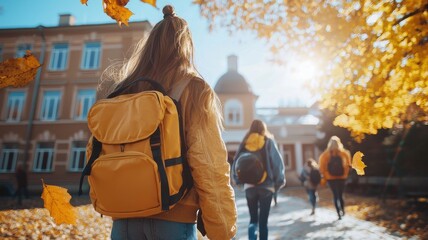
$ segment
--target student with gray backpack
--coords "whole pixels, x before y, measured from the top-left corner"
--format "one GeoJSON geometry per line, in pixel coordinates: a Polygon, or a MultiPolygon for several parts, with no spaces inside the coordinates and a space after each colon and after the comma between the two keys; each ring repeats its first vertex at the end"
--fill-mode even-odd
{"type": "Polygon", "coordinates": [[[312,209],[310,216],[315,214],[316,203],[317,201],[317,188],[320,183],[321,179],[320,171],[319,170],[318,165],[314,159],[310,158],[306,163],[299,177],[308,195],[309,201],[311,203],[312,209]]]}
{"type": "Polygon", "coordinates": [[[268,228],[267,226],[270,208],[274,193],[285,185],[284,163],[280,153],[272,136],[267,129],[266,124],[260,120],[254,120],[251,125],[240,146],[235,157],[232,168],[233,178],[236,184],[244,184],[245,192],[250,215],[250,222],[248,228],[248,238],[251,240],[256,240],[258,235],[260,240],[266,240],[268,237],[268,228]]]}
{"type": "Polygon", "coordinates": [[[343,198],[343,193],[345,186],[345,181],[348,176],[351,164],[351,156],[349,151],[345,149],[340,139],[336,136],[332,136],[329,141],[326,150],[321,154],[319,158],[320,172],[323,177],[327,182],[333,194],[333,198],[335,207],[338,215],[338,218],[340,221],[345,214],[345,206],[343,198]]]}

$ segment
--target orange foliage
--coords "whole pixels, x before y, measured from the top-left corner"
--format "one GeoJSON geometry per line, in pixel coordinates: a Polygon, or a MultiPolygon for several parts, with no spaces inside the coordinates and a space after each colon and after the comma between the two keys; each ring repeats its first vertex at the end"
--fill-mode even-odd
{"type": "MultiPolygon", "coordinates": [[[[133,14],[133,12],[129,10],[129,9],[125,7],[128,4],[129,0],[103,0],[103,8],[105,13],[113,19],[117,21],[119,25],[124,24],[128,27],[128,23],[129,19],[133,14]]],[[[156,0],[141,0],[141,2],[147,3],[155,7],[156,7],[156,0]]],[[[88,0],[80,0],[82,4],[87,5],[88,0]]]]}
{"type": "Polygon", "coordinates": [[[43,185],[43,191],[41,197],[44,201],[44,206],[50,213],[50,214],[57,224],[65,223],[75,225],[76,223],[76,213],[74,208],[69,202],[71,198],[70,194],[68,194],[67,189],[53,185],[49,185],[45,184],[42,179],[43,185]]]}
{"type": "Polygon", "coordinates": [[[8,59],[0,63],[0,88],[11,86],[16,87],[22,87],[26,85],[35,78],[38,69],[41,65],[37,59],[32,55],[30,51],[27,51],[26,55],[22,58],[8,59]]]}
{"type": "Polygon", "coordinates": [[[154,7],[156,7],[156,0],[141,0],[142,2],[152,5],[154,7]]]}
{"type": "Polygon", "coordinates": [[[126,2],[125,5],[120,5],[123,4],[121,1],[111,0],[104,0],[104,5],[103,3],[104,11],[108,16],[109,16],[117,21],[120,26],[123,23],[128,26],[128,21],[131,15],[133,15],[133,14],[129,9],[125,7],[126,2]]]}
{"type": "Polygon", "coordinates": [[[335,111],[337,117],[333,124],[348,129],[357,141],[361,141],[365,134],[376,134],[379,129],[389,129],[399,124],[409,105],[415,104],[424,111],[424,117],[428,116],[428,33],[428,4],[426,0],[403,1],[327,0],[303,1],[296,0],[274,1],[247,0],[243,1],[209,1],[195,0],[194,3],[200,6],[201,15],[209,20],[210,28],[217,26],[226,27],[232,34],[244,30],[256,33],[258,38],[265,40],[280,62],[288,61],[289,56],[295,59],[313,59],[320,70],[309,84],[313,90],[313,94],[320,96],[320,106],[335,111]]]}

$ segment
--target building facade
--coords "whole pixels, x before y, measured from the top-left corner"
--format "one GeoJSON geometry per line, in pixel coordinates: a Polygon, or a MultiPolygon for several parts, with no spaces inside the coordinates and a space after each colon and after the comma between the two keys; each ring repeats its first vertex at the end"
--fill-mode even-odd
{"type": "Polygon", "coordinates": [[[104,70],[115,61],[121,61],[128,56],[132,47],[142,38],[147,36],[152,27],[147,21],[129,23],[129,27],[120,27],[116,24],[73,25],[74,20],[71,15],[61,15],[58,26],[14,29],[0,29],[0,58],[3,60],[23,56],[28,49],[40,60],[42,66],[34,81],[22,88],[5,88],[0,90],[0,185],[2,193],[13,191],[15,183],[14,175],[17,164],[22,164],[27,168],[29,191],[41,191],[42,185],[40,179],[44,179],[45,183],[59,185],[67,188],[72,192],[76,190],[81,172],[85,164],[85,147],[90,135],[87,125],[86,119],[88,111],[96,99],[96,89],[104,70]]]}
{"type": "Polygon", "coordinates": [[[239,145],[254,119],[259,119],[264,121],[267,125],[268,129],[274,136],[284,161],[287,181],[287,185],[300,185],[298,177],[306,160],[310,158],[318,159],[320,152],[315,146],[315,142],[320,134],[317,130],[319,112],[317,106],[307,107],[290,107],[268,108],[256,108],[256,102],[258,97],[244,77],[238,71],[238,61],[237,56],[232,55],[228,57],[228,69],[226,73],[219,78],[214,88],[222,104],[225,129],[222,136],[226,144],[229,155],[229,161],[231,161],[237,150],[239,145]]]}

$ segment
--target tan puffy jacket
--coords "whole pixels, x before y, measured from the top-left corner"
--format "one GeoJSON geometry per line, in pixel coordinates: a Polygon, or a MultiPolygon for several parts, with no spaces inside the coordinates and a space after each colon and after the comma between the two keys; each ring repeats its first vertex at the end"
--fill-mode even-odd
{"type": "Polygon", "coordinates": [[[325,180],[345,179],[348,177],[349,172],[351,164],[351,158],[350,154],[347,150],[345,151],[340,151],[336,152],[341,158],[343,162],[344,170],[344,172],[342,176],[333,176],[329,174],[328,169],[328,165],[331,155],[330,151],[325,150],[320,156],[319,159],[319,164],[320,172],[325,180]]]}
{"type": "Polygon", "coordinates": [[[202,216],[208,238],[214,240],[218,239],[223,240],[234,238],[237,229],[236,225],[237,213],[234,198],[234,192],[230,184],[230,169],[227,159],[227,151],[224,143],[221,137],[221,130],[217,120],[217,113],[212,109],[207,109],[207,120],[204,125],[199,116],[193,113],[199,111],[195,108],[201,108],[207,100],[207,96],[215,94],[209,85],[201,79],[193,79],[184,90],[180,100],[182,106],[185,126],[186,142],[188,149],[187,156],[194,182],[194,186],[187,196],[181,201],[170,211],[151,217],[152,218],[160,219],[179,222],[192,223],[196,222],[198,209],[202,209],[202,216]],[[198,94],[200,101],[194,103],[189,96],[198,94]]]}

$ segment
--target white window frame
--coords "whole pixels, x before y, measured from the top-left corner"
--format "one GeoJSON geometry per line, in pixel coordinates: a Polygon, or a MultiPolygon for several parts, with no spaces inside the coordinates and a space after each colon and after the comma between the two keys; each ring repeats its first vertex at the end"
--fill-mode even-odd
{"type": "Polygon", "coordinates": [[[59,43],[53,45],[51,55],[49,67],[49,70],[55,71],[59,71],[64,70],[67,68],[69,47],[68,43],[59,43]]]}
{"type": "Polygon", "coordinates": [[[0,164],[0,171],[1,173],[14,172],[15,170],[19,152],[19,149],[15,148],[11,148],[7,147],[4,143],[1,153],[0,164]],[[12,161],[10,169],[7,169],[7,166],[10,165],[9,161],[12,161]],[[10,158],[10,155],[12,155],[12,158],[10,158]]]}
{"type": "Polygon", "coordinates": [[[8,96],[6,110],[6,122],[19,122],[21,119],[22,114],[24,106],[24,104],[26,96],[26,92],[24,91],[10,91],[9,93],[8,91],[8,96]],[[22,96],[13,96],[14,93],[22,93],[22,96]],[[16,116],[14,116],[15,110],[16,112],[16,116]]]}
{"type": "Polygon", "coordinates": [[[81,172],[83,169],[85,165],[86,161],[86,147],[80,147],[76,146],[76,143],[81,142],[83,141],[76,141],[72,143],[72,145],[70,157],[70,163],[69,170],[73,172],[81,172]],[[82,160],[83,161],[82,168],[78,168],[82,160]],[[83,159],[81,159],[82,154],[83,152],[83,159]]]}
{"type": "Polygon", "coordinates": [[[57,120],[59,113],[59,109],[61,101],[61,91],[57,90],[46,90],[44,91],[43,92],[42,105],[40,115],[40,120],[45,121],[53,121],[57,120]],[[59,94],[55,96],[47,96],[48,91],[49,92],[54,92],[59,94]],[[50,113],[50,106],[53,105],[53,111],[51,115],[50,113]]]}
{"type": "MultiPolygon", "coordinates": [[[[36,172],[52,172],[53,170],[54,147],[50,148],[46,147],[42,147],[39,145],[44,143],[38,143],[36,148],[34,160],[33,171],[36,172]],[[43,158],[45,153],[46,155],[47,153],[46,165],[46,169],[42,169],[43,163],[45,159],[43,158]]],[[[48,144],[52,142],[49,142],[45,144],[48,144]]]]}
{"type": "Polygon", "coordinates": [[[15,57],[17,58],[21,58],[26,54],[27,50],[32,50],[32,44],[28,43],[20,43],[22,44],[18,44],[16,50],[15,57]]]}
{"type": "Polygon", "coordinates": [[[92,70],[99,69],[100,65],[101,51],[101,43],[99,42],[86,42],[85,45],[82,56],[81,65],[81,69],[86,70],[92,70]],[[91,65],[92,60],[93,61],[93,65],[91,65]]]}
{"type": "Polygon", "coordinates": [[[77,120],[85,120],[87,119],[87,115],[90,109],[95,102],[96,94],[96,90],[94,89],[78,89],[76,95],[76,104],[74,114],[74,119],[77,120]],[[91,91],[91,93],[85,92],[86,91],[91,91]]]}
{"type": "Polygon", "coordinates": [[[243,106],[241,102],[239,100],[235,99],[231,99],[227,101],[226,101],[224,109],[224,117],[226,125],[233,126],[242,126],[243,124],[243,117],[244,119],[243,112],[243,106]],[[231,114],[232,118],[229,118],[231,114]]]}

